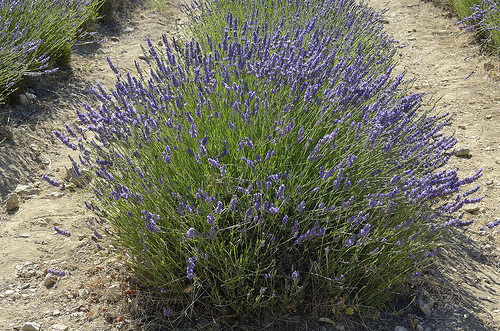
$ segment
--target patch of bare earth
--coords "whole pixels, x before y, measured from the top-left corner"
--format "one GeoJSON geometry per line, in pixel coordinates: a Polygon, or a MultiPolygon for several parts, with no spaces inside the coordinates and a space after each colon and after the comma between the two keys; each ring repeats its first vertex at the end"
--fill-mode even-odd
{"type": "MultiPolygon", "coordinates": [[[[125,265],[126,256],[110,245],[105,251],[98,250],[87,227],[88,214],[81,199],[90,194],[83,189],[74,190],[70,185],[64,190],[53,188],[40,179],[44,173],[59,180],[66,176],[66,167],[70,167],[68,151],[50,132],[54,129],[62,129],[65,123],[76,123],[75,109],[83,109],[82,102],[94,103],[88,87],[98,81],[109,91],[113,86],[115,75],[109,68],[106,59],[108,55],[122,72],[135,72],[134,60],[139,61],[146,38],[159,45],[161,34],[179,37],[186,19],[171,5],[166,13],[158,13],[140,8],[114,24],[101,27],[98,32],[106,40],[99,45],[92,44],[76,46],[70,66],[50,77],[29,80],[19,92],[32,98],[23,104],[18,101],[0,108],[0,157],[0,199],[3,206],[11,192],[17,192],[21,202],[17,209],[0,213],[0,330],[29,330],[28,322],[42,330],[141,330],[162,316],[142,312],[146,297],[136,285],[132,272],[125,265]],[[54,226],[70,231],[73,235],[66,237],[54,232],[54,226]],[[49,268],[67,272],[64,277],[50,276],[49,268]]],[[[393,305],[403,312],[395,316],[390,310],[376,319],[348,321],[325,314],[324,322],[313,321],[310,325],[304,318],[289,318],[287,330],[348,330],[353,329],[392,330],[500,330],[500,276],[498,272],[499,238],[497,229],[489,229],[487,225],[500,217],[500,92],[500,60],[482,55],[479,50],[457,26],[458,19],[450,16],[448,12],[430,3],[416,0],[370,0],[368,4],[378,10],[389,9],[385,14],[386,32],[400,43],[398,71],[406,70],[406,78],[417,78],[412,90],[426,93],[422,110],[430,109],[437,100],[435,111],[454,113],[454,123],[446,129],[448,134],[454,133],[467,155],[453,158],[446,168],[460,168],[460,177],[472,175],[479,169],[483,169],[479,194],[484,196],[483,202],[469,209],[464,218],[477,221],[469,230],[456,234],[440,255],[440,262],[424,272],[421,280],[393,305]]],[[[243,323],[226,324],[215,317],[211,320],[194,321],[192,329],[213,330],[227,328],[275,330],[275,322],[250,325],[243,323]]],[[[163,326],[164,331],[174,327],[163,326]]]]}

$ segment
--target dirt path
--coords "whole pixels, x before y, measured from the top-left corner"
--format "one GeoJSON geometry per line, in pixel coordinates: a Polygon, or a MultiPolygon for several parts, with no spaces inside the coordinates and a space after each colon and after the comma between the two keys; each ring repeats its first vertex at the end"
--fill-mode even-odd
{"type": "MultiPolygon", "coordinates": [[[[50,187],[39,178],[44,173],[59,179],[65,176],[65,166],[69,167],[68,152],[51,134],[51,130],[75,121],[74,109],[82,109],[81,102],[91,102],[88,86],[99,80],[109,90],[114,84],[114,75],[108,68],[106,57],[110,57],[120,70],[134,72],[134,60],[138,60],[147,35],[157,45],[162,33],[172,36],[179,35],[184,19],[172,5],[169,15],[143,10],[132,14],[117,25],[99,30],[106,40],[99,48],[89,45],[76,47],[70,70],[65,70],[48,79],[30,81],[21,92],[31,92],[38,97],[28,105],[10,106],[1,110],[0,118],[10,118],[9,130],[13,137],[0,144],[0,200],[6,201],[7,193],[15,190],[17,185],[32,183],[31,187],[18,187],[23,200],[18,210],[8,213],[0,213],[0,330],[20,329],[26,322],[39,323],[42,330],[64,330],[64,326],[74,330],[104,330],[133,329],[135,324],[127,309],[141,306],[133,299],[136,292],[119,253],[97,250],[94,242],[89,238],[85,220],[88,216],[75,194],[50,187]],[[60,278],[47,276],[47,268],[70,271],[71,275],[60,278]],[[54,225],[70,231],[74,234],[68,238],[54,233],[54,225]]],[[[440,98],[435,110],[456,114],[454,124],[446,130],[455,133],[459,143],[470,150],[469,156],[452,158],[448,168],[459,167],[461,176],[466,177],[482,167],[483,171],[480,194],[485,196],[484,201],[464,217],[477,220],[473,228],[443,252],[443,261],[423,274],[427,281],[422,283],[435,301],[431,316],[425,316],[413,304],[404,316],[380,319],[377,329],[394,330],[395,326],[425,330],[500,330],[500,277],[497,260],[500,255],[498,230],[488,229],[487,224],[500,218],[500,61],[480,56],[479,51],[456,26],[458,20],[430,3],[416,0],[369,0],[369,4],[379,10],[388,7],[386,30],[394,39],[400,41],[400,64],[396,71],[407,70],[407,78],[417,77],[413,90],[426,93],[424,109],[428,109],[440,98]]],[[[339,326],[325,325],[326,330],[336,330],[339,326]]],[[[421,296],[422,288],[414,293],[416,300],[421,296]]]]}

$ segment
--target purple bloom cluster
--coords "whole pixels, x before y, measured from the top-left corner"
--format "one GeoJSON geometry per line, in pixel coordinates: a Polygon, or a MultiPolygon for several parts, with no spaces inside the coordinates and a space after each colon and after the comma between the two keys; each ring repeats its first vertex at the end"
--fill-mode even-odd
{"type": "Polygon", "coordinates": [[[68,275],[71,273],[67,272],[66,272],[62,270],[55,270],[51,268],[49,268],[48,267],[47,272],[53,275],[55,275],[59,277],[65,277],[63,276],[68,275]]]}

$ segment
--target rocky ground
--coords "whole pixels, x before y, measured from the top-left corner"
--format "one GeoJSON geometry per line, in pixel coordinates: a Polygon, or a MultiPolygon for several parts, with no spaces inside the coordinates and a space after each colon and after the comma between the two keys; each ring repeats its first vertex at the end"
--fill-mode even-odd
{"type": "MultiPolygon", "coordinates": [[[[135,330],[154,323],[156,315],[144,312],[145,294],[124,263],[125,256],[112,246],[102,251],[97,249],[86,226],[87,212],[81,205],[87,191],[69,185],[63,190],[51,187],[41,180],[41,174],[48,174],[58,179],[67,177],[66,168],[70,166],[67,149],[51,134],[51,130],[76,121],[74,109],[82,109],[82,102],[92,103],[89,86],[98,81],[110,90],[114,84],[114,75],[108,67],[106,56],[110,57],[120,70],[134,72],[134,60],[140,61],[141,47],[147,36],[157,44],[162,34],[179,37],[186,20],[172,3],[160,13],[138,7],[126,11],[119,20],[100,27],[97,34],[105,40],[100,44],[90,43],[76,46],[70,66],[49,77],[29,80],[20,90],[14,101],[0,109],[0,205],[14,208],[7,213],[3,207],[0,216],[0,330],[135,330]],[[54,231],[54,226],[70,231],[72,235],[67,238],[54,231]],[[62,277],[50,273],[50,269],[66,272],[62,277]]],[[[325,315],[320,321],[306,322],[305,318],[291,319],[283,330],[347,330],[354,329],[389,330],[500,330],[500,312],[499,235],[497,229],[489,229],[488,224],[500,218],[500,70],[499,58],[485,55],[457,26],[458,19],[445,10],[431,3],[418,0],[371,0],[367,2],[377,10],[388,9],[383,18],[387,33],[399,42],[400,64],[396,71],[406,70],[408,78],[416,78],[413,90],[427,93],[422,111],[434,107],[436,111],[453,113],[456,121],[446,130],[457,135],[463,155],[453,158],[448,168],[460,168],[461,177],[469,176],[479,169],[483,169],[480,194],[484,196],[483,202],[468,209],[465,218],[477,221],[469,230],[458,235],[442,253],[440,262],[424,272],[422,279],[406,291],[399,301],[394,301],[394,309],[405,308],[397,316],[389,311],[375,319],[348,321],[325,315]]],[[[214,330],[230,327],[244,329],[277,329],[274,324],[254,325],[239,323],[227,325],[215,318],[211,321],[194,321],[193,329],[214,330]]]]}

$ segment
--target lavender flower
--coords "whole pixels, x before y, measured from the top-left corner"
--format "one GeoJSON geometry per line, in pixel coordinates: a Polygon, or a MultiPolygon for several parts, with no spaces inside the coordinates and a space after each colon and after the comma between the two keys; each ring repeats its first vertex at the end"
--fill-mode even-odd
{"type": "Polygon", "coordinates": [[[187,273],[187,277],[188,279],[192,279],[194,276],[194,271],[195,263],[197,260],[197,258],[196,257],[192,257],[188,259],[187,273]]]}
{"type": "Polygon", "coordinates": [[[192,239],[196,233],[195,232],[194,228],[190,228],[186,233],[186,237],[190,239],[192,239]]]}
{"type": "Polygon", "coordinates": [[[53,275],[55,275],[59,277],[64,277],[67,273],[69,276],[69,272],[66,272],[62,270],[55,270],[51,268],[49,268],[48,267],[47,272],[53,275]]]}
{"type": "Polygon", "coordinates": [[[47,182],[51,185],[57,187],[61,186],[60,185],[57,181],[51,178],[46,175],[42,175],[42,179],[47,182]]]}
{"type": "Polygon", "coordinates": [[[70,237],[71,235],[71,233],[67,231],[66,231],[63,229],[59,228],[56,226],[54,226],[54,230],[60,234],[66,236],[66,237],[70,237]]]}

